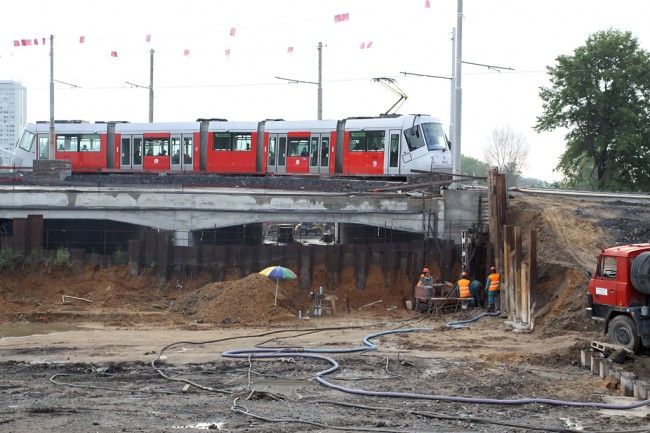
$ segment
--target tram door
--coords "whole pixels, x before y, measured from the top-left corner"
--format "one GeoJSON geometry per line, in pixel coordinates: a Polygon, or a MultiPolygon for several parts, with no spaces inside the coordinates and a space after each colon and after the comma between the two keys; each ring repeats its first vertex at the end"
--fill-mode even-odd
{"type": "Polygon", "coordinates": [[[269,173],[286,174],[287,134],[269,134],[268,151],[268,155],[267,170],[269,173]]]}
{"type": "Polygon", "coordinates": [[[386,173],[390,175],[395,175],[400,174],[401,138],[401,130],[389,130],[389,137],[385,154],[386,156],[385,167],[387,167],[386,173]]]}
{"type": "Polygon", "coordinates": [[[121,157],[120,168],[125,171],[132,171],[130,170],[138,171],[142,170],[142,157],[143,137],[140,135],[121,135],[120,151],[121,157]]]}
{"type": "Polygon", "coordinates": [[[328,134],[312,134],[310,144],[310,148],[309,153],[310,157],[309,164],[309,173],[318,174],[329,174],[329,142],[330,138],[328,134]]]}
{"type": "Polygon", "coordinates": [[[171,134],[171,171],[193,171],[193,138],[191,134],[171,134]]]}

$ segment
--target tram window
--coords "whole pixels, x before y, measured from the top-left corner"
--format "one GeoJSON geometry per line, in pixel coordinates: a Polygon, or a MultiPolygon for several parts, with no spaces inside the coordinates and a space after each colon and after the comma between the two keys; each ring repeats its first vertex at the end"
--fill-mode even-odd
{"type": "Polygon", "coordinates": [[[99,152],[100,150],[100,139],[99,135],[84,135],[80,137],[80,151],[99,152]]]}
{"type": "Polygon", "coordinates": [[[237,151],[249,151],[251,148],[251,134],[234,134],[232,142],[233,144],[232,150],[237,151]]]}
{"type": "Polygon", "coordinates": [[[39,159],[49,159],[49,137],[45,136],[43,137],[39,137],[38,141],[39,145],[39,159]]]}
{"type": "Polygon", "coordinates": [[[274,166],[275,164],[276,148],[276,138],[274,137],[270,137],[269,139],[268,152],[268,165],[270,166],[274,166]]]}
{"type": "Polygon", "coordinates": [[[326,167],[328,166],[329,152],[329,137],[322,137],[321,144],[321,166],[326,167]]]}
{"type": "Polygon", "coordinates": [[[34,134],[30,132],[25,130],[21,138],[19,143],[19,147],[24,150],[29,152],[32,148],[34,142],[35,136],[34,134]]]}
{"type": "Polygon", "coordinates": [[[409,150],[412,151],[424,146],[425,142],[423,135],[419,128],[419,124],[405,130],[404,129],[404,134],[409,150]]]}
{"type": "Polygon", "coordinates": [[[218,132],[214,134],[214,141],[213,150],[230,151],[250,151],[252,141],[250,133],[222,133],[218,132]]]}
{"type": "Polygon", "coordinates": [[[447,150],[447,139],[442,128],[441,124],[437,123],[425,123],[421,125],[426,141],[428,150],[447,150]]]}
{"type": "Polygon", "coordinates": [[[145,156],[167,156],[169,153],[169,138],[144,138],[145,156]]]}
{"type": "Polygon", "coordinates": [[[287,156],[292,157],[309,156],[309,138],[303,137],[293,137],[288,140],[287,152],[287,156]]]}
{"type": "Polygon", "coordinates": [[[389,166],[392,167],[397,167],[398,165],[399,142],[399,134],[390,134],[391,140],[389,166]]]}
{"type": "Polygon", "coordinates": [[[354,131],[350,133],[350,142],[349,147],[350,151],[383,151],[384,147],[384,141],[385,131],[354,131]]]}
{"type": "Polygon", "coordinates": [[[79,149],[79,137],[75,135],[76,136],[68,135],[57,135],[57,150],[67,152],[77,152],[79,149]]]}
{"type": "Polygon", "coordinates": [[[319,136],[314,136],[311,138],[310,157],[310,166],[317,166],[318,164],[319,141],[319,136]]]}

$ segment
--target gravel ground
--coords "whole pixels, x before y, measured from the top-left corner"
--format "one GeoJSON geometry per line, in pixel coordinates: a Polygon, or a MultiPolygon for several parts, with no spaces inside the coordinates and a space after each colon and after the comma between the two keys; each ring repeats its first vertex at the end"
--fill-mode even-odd
{"type": "MultiPolygon", "coordinates": [[[[239,175],[224,175],[205,173],[189,173],[157,174],[143,173],[139,174],[77,174],[69,177],[60,185],[65,186],[133,186],[144,187],[167,186],[190,187],[233,187],[275,190],[352,192],[370,192],[376,189],[406,187],[410,185],[428,182],[437,183],[440,179],[434,176],[409,176],[408,180],[398,178],[390,179],[371,177],[336,177],[272,175],[249,176],[239,175]]],[[[13,184],[34,185],[31,172],[14,174],[0,174],[0,184],[13,184]]],[[[428,189],[435,192],[439,190],[441,184],[434,184],[428,189]]]]}
{"type": "MultiPolygon", "coordinates": [[[[112,331],[94,331],[92,343],[85,337],[78,341],[64,333],[18,338],[15,345],[0,345],[4,361],[0,364],[3,380],[0,384],[0,431],[44,431],[86,432],[90,431],[161,432],[212,429],[224,431],[287,432],[345,430],[415,432],[500,432],[565,431],[568,426],[593,431],[640,430],[647,426],[647,410],[638,417],[629,411],[612,415],[589,409],[532,404],[518,406],[488,405],[356,396],[325,388],[312,379],[315,373],[330,366],[322,361],[296,358],[292,362],[229,360],[218,356],[223,350],[262,344],[266,347],[290,344],[327,347],[348,347],[371,330],[340,331],[310,334],[297,330],[271,342],[268,336],[198,346],[182,345],[168,349],[161,367],[167,375],[192,381],[226,393],[205,391],[192,386],[183,393],[184,383],[163,379],[149,366],[162,346],[151,352],[151,342],[163,337],[155,331],[132,333],[126,346],[103,343],[102,333],[112,331]],[[122,350],[128,350],[128,357],[114,356],[122,350]],[[344,404],[365,405],[373,408],[349,407],[344,404]],[[111,353],[115,361],[102,360],[111,353]]],[[[574,350],[566,350],[577,341],[574,335],[542,341],[534,337],[493,329],[495,320],[487,320],[473,330],[445,331],[382,337],[379,350],[360,354],[332,355],[342,367],[327,378],[338,384],[365,389],[493,398],[545,397],[572,400],[601,401],[614,394],[601,379],[578,367],[574,350]]],[[[242,329],[212,331],[213,339],[242,334],[242,329]]],[[[167,342],[188,337],[167,329],[167,342]]],[[[203,333],[189,340],[202,340],[203,333]]],[[[243,332],[256,335],[260,329],[243,332]]]]}

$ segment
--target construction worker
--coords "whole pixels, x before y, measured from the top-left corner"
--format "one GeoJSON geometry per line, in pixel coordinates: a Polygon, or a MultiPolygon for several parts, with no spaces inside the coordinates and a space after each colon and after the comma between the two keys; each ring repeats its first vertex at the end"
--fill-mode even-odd
{"type": "Polygon", "coordinates": [[[498,302],[500,285],[500,274],[497,272],[495,267],[491,267],[490,271],[491,271],[490,275],[486,278],[485,289],[488,294],[488,312],[496,311],[496,307],[498,302]]]}
{"type": "Polygon", "coordinates": [[[430,272],[429,268],[425,267],[424,269],[423,267],[422,273],[420,277],[417,285],[422,287],[423,286],[429,286],[433,283],[433,279],[431,275],[430,276],[430,272]]]}
{"type": "Polygon", "coordinates": [[[460,298],[473,298],[469,287],[471,282],[468,278],[468,273],[464,271],[461,274],[461,278],[457,281],[458,293],[460,298]]]}
{"type": "Polygon", "coordinates": [[[430,298],[432,297],[432,289],[433,279],[430,274],[429,270],[426,266],[422,271],[422,273],[415,288],[415,293],[416,309],[424,313],[430,310],[431,304],[430,298]]]}
{"type": "Polygon", "coordinates": [[[482,291],[483,287],[479,280],[473,279],[469,286],[469,289],[472,295],[474,302],[474,306],[478,307],[482,306],[483,302],[483,295],[482,291]]]}

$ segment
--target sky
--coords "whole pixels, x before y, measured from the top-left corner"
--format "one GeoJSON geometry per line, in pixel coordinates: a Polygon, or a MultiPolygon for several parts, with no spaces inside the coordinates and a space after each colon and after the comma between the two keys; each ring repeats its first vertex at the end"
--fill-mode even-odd
{"type": "MultiPolygon", "coordinates": [[[[41,44],[43,38],[55,37],[54,79],[77,86],[55,84],[55,119],[148,121],[148,90],[129,86],[126,82],[149,86],[149,50],[155,50],[154,121],[193,121],[200,117],[218,117],[233,120],[258,120],[275,117],[294,121],[317,118],[317,85],[288,83],[274,78],[278,76],[313,82],[318,80],[317,44],[323,42],[323,119],[382,114],[397,100],[397,96],[372,80],[376,77],[392,77],[408,97],[398,113],[426,113],[439,118],[448,129],[450,109],[450,81],[404,75],[400,72],[451,76],[451,29],[456,26],[457,0],[429,0],[429,9],[426,0],[187,0],[183,2],[164,0],[114,0],[106,4],[83,0],[34,0],[26,2],[3,2],[0,18],[0,80],[15,80],[27,87],[27,121],[49,120],[49,47],[41,44]],[[39,46],[13,47],[13,40],[39,39],[39,46]],[[350,19],[336,23],[334,16],[347,13],[350,19]]],[[[533,127],[543,108],[538,89],[549,84],[546,69],[559,55],[570,54],[594,32],[612,28],[631,31],[643,48],[650,51],[649,0],[463,0],[463,61],[511,67],[514,71],[499,71],[463,64],[462,153],[481,159],[490,134],[495,128],[509,128],[525,137],[531,149],[523,175],[551,181],[562,178],[554,169],[564,149],[564,130],[538,134],[533,127]]]]}

